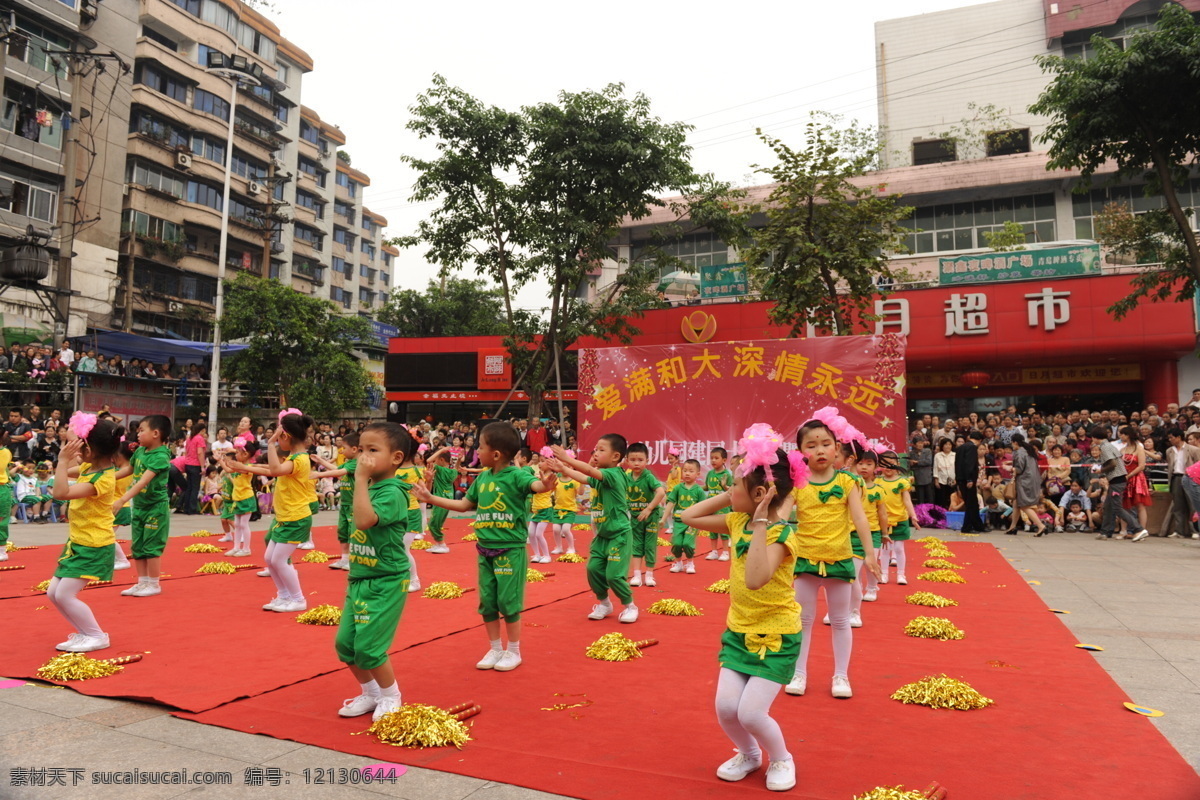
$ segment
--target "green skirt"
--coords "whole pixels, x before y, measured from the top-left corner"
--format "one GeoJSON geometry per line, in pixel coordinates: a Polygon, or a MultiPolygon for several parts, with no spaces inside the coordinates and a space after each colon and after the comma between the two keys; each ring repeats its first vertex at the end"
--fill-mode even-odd
{"type": "Polygon", "coordinates": [[[792,680],[801,647],[802,633],[790,634],[746,634],[727,630],[722,634],[719,660],[721,667],[740,673],[759,677],[782,684],[787,684],[792,680]],[[750,638],[750,647],[746,642],[750,638]]]}
{"type": "Polygon", "coordinates": [[[558,524],[571,523],[575,520],[576,514],[575,510],[553,508],[554,515],[552,521],[558,524]]]}
{"type": "Polygon", "coordinates": [[[852,582],[856,579],[857,568],[852,557],[836,562],[818,562],[803,558],[797,558],[794,575],[808,574],[826,578],[830,578],[852,582]]]}
{"type": "Polygon", "coordinates": [[[232,502],[225,506],[231,508],[234,515],[250,514],[259,510],[258,502],[256,496],[252,496],[239,501],[232,502]]]}
{"type": "MultiPolygon", "coordinates": [[[[852,550],[854,555],[860,558],[865,558],[865,554],[856,530],[850,531],[852,550]]],[[[882,532],[878,530],[871,531],[874,550],[882,548],[882,532]]]]}
{"type": "Polygon", "coordinates": [[[890,538],[894,541],[905,541],[910,539],[911,529],[909,519],[898,522],[894,525],[890,534],[890,538]]]}
{"type": "Polygon", "coordinates": [[[233,520],[235,513],[234,504],[230,498],[225,498],[222,504],[219,516],[221,520],[233,520]]]}
{"type": "Polygon", "coordinates": [[[541,509],[534,513],[531,519],[531,522],[555,522],[559,520],[553,507],[548,507],[544,509],[541,509]]]}
{"type": "Polygon", "coordinates": [[[64,547],[54,574],[58,578],[74,578],[78,579],[112,581],[115,559],[115,548],[113,544],[96,547],[91,547],[68,541],[64,547]]]}

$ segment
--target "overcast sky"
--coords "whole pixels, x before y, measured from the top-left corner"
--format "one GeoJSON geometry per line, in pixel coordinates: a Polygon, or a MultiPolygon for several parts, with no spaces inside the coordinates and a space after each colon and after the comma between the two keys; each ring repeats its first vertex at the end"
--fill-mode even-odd
{"type": "MultiPolygon", "coordinates": [[[[393,0],[275,0],[274,18],[284,35],[314,57],[315,70],[304,77],[303,102],[345,132],[354,166],[372,176],[364,203],[389,219],[388,236],[410,233],[431,207],[407,203],[415,175],[399,161],[400,154],[428,154],[427,147],[405,129],[409,107],[436,71],[487,104],[510,108],[554,99],[558,92],[601,88],[611,82],[624,82],[628,93],[643,91],[662,120],[692,123],[695,168],[742,185],[759,183],[751,167],[770,155],[753,135],[756,125],[780,136],[798,135],[809,110],[831,111],[875,123],[874,22],[974,4],[977,0],[862,0],[837,3],[769,0],[722,6],[719,17],[706,13],[707,7],[654,0],[609,0],[603,3],[529,2],[398,3],[393,0]]],[[[416,249],[402,252],[392,283],[403,288],[423,288],[436,272],[416,249]]],[[[518,300],[522,307],[538,307],[544,299],[536,289],[526,289],[518,300]]]]}

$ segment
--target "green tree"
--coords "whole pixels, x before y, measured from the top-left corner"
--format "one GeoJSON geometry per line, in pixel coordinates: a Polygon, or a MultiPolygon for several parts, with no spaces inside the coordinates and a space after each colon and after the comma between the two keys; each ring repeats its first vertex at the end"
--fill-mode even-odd
{"type": "Polygon", "coordinates": [[[855,123],[843,126],[840,117],[816,112],[807,124],[804,145],[797,149],[759,131],[760,138],[774,151],[778,164],[757,170],[769,176],[776,186],[761,207],[766,220],[742,255],[764,298],[775,303],[769,314],[774,323],[789,326],[793,335],[799,335],[809,324],[841,334],[852,333],[854,317],[871,319],[878,284],[891,285],[901,276],[890,265],[887,253],[902,250],[906,230],[900,224],[913,210],[899,204],[899,196],[885,194],[885,185],[860,180],[876,167],[881,146],[876,132],[855,123]]]}
{"type": "Polygon", "coordinates": [[[983,237],[988,248],[997,252],[1025,249],[1027,237],[1023,224],[1010,220],[1006,220],[1001,229],[994,231],[983,231],[983,237]]]}
{"type": "Polygon", "coordinates": [[[232,340],[244,340],[249,346],[224,362],[226,377],[249,384],[256,391],[266,394],[278,389],[283,404],[300,408],[314,417],[333,419],[344,409],[364,407],[373,379],[352,351],[354,347],[371,336],[370,324],[364,319],[339,313],[332,303],[296,291],[278,282],[241,274],[234,281],[226,283],[224,314],[221,321],[224,335],[232,340]]]}
{"type": "MultiPolygon", "coordinates": [[[[425,290],[395,289],[377,315],[378,321],[398,327],[401,337],[482,336],[498,336],[507,334],[509,329],[505,322],[504,298],[500,290],[487,284],[484,280],[449,277],[443,282],[431,280],[425,290]]],[[[527,313],[517,310],[513,314],[520,315],[527,313]]]]}
{"type": "Polygon", "coordinates": [[[1116,179],[1145,178],[1147,196],[1161,195],[1166,208],[1137,217],[1136,223],[1119,226],[1130,238],[1108,243],[1129,252],[1145,252],[1150,241],[1163,267],[1137,275],[1132,282],[1134,292],[1108,309],[1119,319],[1141,300],[1187,299],[1193,296],[1200,276],[1200,245],[1190,223],[1191,211],[1183,208],[1178,195],[1200,150],[1200,103],[1200,27],[1187,10],[1170,2],[1161,9],[1157,25],[1130,38],[1124,50],[1097,34],[1090,43],[1094,51],[1086,60],[1049,56],[1039,58],[1043,71],[1055,74],[1051,83],[1029,110],[1051,120],[1039,140],[1050,143],[1048,169],[1079,169],[1083,178],[1077,190],[1087,191],[1096,172],[1116,165],[1116,179]]]}

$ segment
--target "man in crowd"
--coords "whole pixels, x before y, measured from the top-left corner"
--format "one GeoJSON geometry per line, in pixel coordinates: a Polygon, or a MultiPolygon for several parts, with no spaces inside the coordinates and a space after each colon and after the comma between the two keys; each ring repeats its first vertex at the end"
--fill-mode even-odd
{"type": "Polygon", "coordinates": [[[979,430],[971,430],[965,443],[955,450],[955,479],[963,500],[963,508],[964,518],[962,528],[962,533],[983,532],[984,527],[979,515],[977,484],[979,476],[979,450],[984,435],[979,430]]]}
{"type": "Polygon", "coordinates": [[[534,417],[529,423],[525,438],[525,445],[532,453],[538,453],[544,447],[548,446],[548,434],[540,418],[534,417]]]}
{"type": "Polygon", "coordinates": [[[12,453],[14,461],[21,461],[30,459],[30,452],[29,441],[33,436],[31,427],[23,418],[22,410],[18,407],[10,408],[8,421],[3,426],[9,437],[8,445],[12,453]]]}

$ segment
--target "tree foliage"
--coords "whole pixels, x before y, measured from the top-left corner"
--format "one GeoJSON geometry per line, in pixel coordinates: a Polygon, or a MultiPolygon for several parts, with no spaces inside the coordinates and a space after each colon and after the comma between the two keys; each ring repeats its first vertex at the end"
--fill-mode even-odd
{"type": "Polygon", "coordinates": [[[1163,267],[1139,275],[1133,280],[1134,293],[1108,309],[1119,319],[1145,297],[1155,300],[1192,298],[1200,275],[1200,246],[1190,220],[1190,211],[1183,208],[1177,193],[1185,185],[1200,148],[1200,26],[1184,8],[1170,2],[1162,8],[1156,27],[1133,36],[1124,50],[1101,36],[1092,37],[1093,54],[1086,60],[1047,56],[1038,59],[1044,71],[1054,73],[1054,79],[1029,111],[1051,119],[1040,141],[1051,143],[1049,169],[1080,169],[1083,179],[1078,191],[1088,190],[1094,173],[1115,165],[1118,179],[1145,178],[1147,196],[1162,195],[1166,208],[1109,231],[1125,231],[1129,238],[1109,238],[1108,245],[1129,252],[1153,253],[1163,267]]]}
{"type": "Polygon", "coordinates": [[[221,321],[224,334],[229,339],[244,340],[249,346],[224,362],[225,377],[249,384],[255,390],[266,393],[278,388],[284,405],[298,407],[315,417],[334,418],[344,409],[365,407],[372,378],[351,349],[371,336],[370,324],[364,319],[340,314],[332,303],[296,291],[278,282],[240,274],[235,281],[226,283],[224,314],[221,321]]]}
{"type": "Polygon", "coordinates": [[[805,143],[798,149],[759,131],[760,138],[776,153],[776,165],[758,169],[776,184],[760,210],[767,218],[742,255],[751,274],[758,280],[764,299],[775,302],[770,312],[773,323],[790,326],[792,335],[799,335],[809,324],[841,334],[851,333],[853,318],[872,318],[877,285],[892,285],[899,277],[890,264],[886,253],[903,249],[903,237],[909,232],[899,225],[913,210],[900,204],[898,195],[885,195],[886,186],[858,180],[877,167],[880,144],[876,132],[853,123],[844,126],[838,116],[816,113],[805,126],[805,143]]]}
{"type": "MultiPolygon", "coordinates": [[[[401,337],[482,336],[502,336],[509,332],[505,322],[504,299],[501,291],[481,279],[466,279],[450,277],[443,282],[431,280],[425,290],[397,289],[392,291],[386,303],[377,315],[378,321],[398,327],[401,337]]],[[[523,316],[529,313],[517,310],[515,316],[523,316]]]]}

